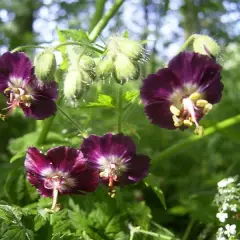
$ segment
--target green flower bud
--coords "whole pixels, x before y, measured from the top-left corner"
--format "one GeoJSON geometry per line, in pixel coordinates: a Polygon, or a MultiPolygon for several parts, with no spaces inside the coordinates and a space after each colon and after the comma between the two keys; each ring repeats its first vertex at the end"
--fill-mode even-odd
{"type": "Polygon", "coordinates": [[[47,50],[42,52],[41,52],[35,57],[34,62],[36,76],[41,80],[44,81],[52,80],[54,79],[54,75],[56,71],[56,60],[55,56],[53,52],[49,50],[47,50]]]}
{"type": "Polygon", "coordinates": [[[78,98],[82,96],[86,89],[86,84],[89,80],[89,76],[87,73],[80,69],[70,69],[67,73],[65,78],[63,90],[64,92],[64,96],[68,99],[74,99],[78,98]]]}
{"type": "Polygon", "coordinates": [[[80,67],[81,67],[86,70],[89,71],[87,70],[92,70],[94,69],[96,65],[95,66],[95,61],[90,57],[86,55],[83,55],[80,59],[79,63],[80,67]]]}
{"type": "Polygon", "coordinates": [[[121,37],[117,37],[119,38],[115,40],[119,43],[118,44],[120,49],[120,51],[133,60],[141,60],[139,59],[143,58],[144,53],[144,49],[142,45],[139,42],[131,40],[126,38],[121,37]]]}
{"type": "Polygon", "coordinates": [[[206,35],[199,35],[194,39],[193,44],[193,48],[194,52],[201,53],[199,54],[207,55],[214,58],[218,56],[220,52],[220,47],[215,40],[214,40],[210,37],[206,35]]]}
{"type": "Polygon", "coordinates": [[[114,65],[112,57],[107,56],[101,60],[100,61],[97,66],[96,69],[96,73],[98,78],[105,79],[106,79],[111,76],[111,75],[113,71],[114,65]]]}
{"type": "Polygon", "coordinates": [[[137,80],[140,74],[140,70],[139,66],[135,63],[134,63],[125,55],[120,53],[117,56],[114,63],[115,70],[115,74],[116,80],[118,83],[123,84],[127,81],[130,80],[137,80]]]}
{"type": "Polygon", "coordinates": [[[91,81],[90,82],[94,80],[96,76],[95,68],[96,66],[95,61],[90,57],[85,55],[81,57],[79,63],[79,67],[89,74],[89,75],[91,79],[91,81]]]}

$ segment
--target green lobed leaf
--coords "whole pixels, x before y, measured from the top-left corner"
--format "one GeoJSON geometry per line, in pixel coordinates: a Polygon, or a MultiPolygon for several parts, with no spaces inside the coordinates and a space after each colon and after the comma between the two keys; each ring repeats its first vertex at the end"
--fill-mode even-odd
{"type": "Polygon", "coordinates": [[[139,98],[139,91],[126,91],[124,94],[124,100],[128,102],[134,101],[138,96],[139,98]]]}
{"type": "Polygon", "coordinates": [[[5,227],[1,227],[0,235],[0,239],[5,240],[33,240],[34,238],[34,234],[31,230],[26,228],[21,221],[23,214],[20,208],[16,207],[12,207],[8,205],[0,205],[0,221],[2,225],[2,226],[6,226],[5,227]]]}
{"type": "Polygon", "coordinates": [[[87,106],[90,107],[108,107],[112,108],[116,106],[113,105],[113,98],[111,96],[103,94],[99,94],[96,102],[89,102],[87,106]]]}
{"type": "Polygon", "coordinates": [[[164,208],[167,209],[167,208],[164,195],[159,185],[160,185],[159,178],[159,177],[152,175],[154,174],[149,174],[147,178],[145,178],[144,183],[147,185],[145,186],[151,187],[154,192],[157,196],[161,202],[164,208]]]}

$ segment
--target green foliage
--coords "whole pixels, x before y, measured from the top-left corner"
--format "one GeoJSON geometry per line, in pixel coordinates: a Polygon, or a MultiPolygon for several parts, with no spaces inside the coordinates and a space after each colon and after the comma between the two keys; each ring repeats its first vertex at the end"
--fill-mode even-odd
{"type": "MultiPolygon", "coordinates": [[[[36,124],[33,120],[27,119],[18,111],[0,124],[0,166],[1,170],[0,181],[0,239],[7,240],[30,239],[41,240],[78,240],[126,240],[130,237],[130,225],[139,230],[134,235],[134,240],[168,239],[176,239],[183,236],[190,219],[196,223],[189,233],[188,239],[196,239],[205,227],[210,229],[206,239],[215,239],[215,230],[217,226],[215,220],[216,210],[211,204],[216,191],[216,182],[229,175],[239,174],[240,165],[239,158],[239,124],[223,130],[216,129],[216,133],[201,140],[188,144],[159,160],[155,158],[165,150],[191,136],[191,132],[187,130],[183,132],[164,130],[150,124],[145,115],[139,99],[139,89],[141,82],[129,82],[124,85],[122,131],[134,138],[139,152],[149,155],[152,160],[152,173],[139,185],[118,189],[116,199],[112,199],[107,196],[107,190],[103,186],[94,193],[86,196],[60,196],[61,210],[51,215],[48,210],[51,206],[51,198],[40,198],[37,190],[28,183],[23,165],[28,146],[35,146],[45,151],[54,146],[65,145],[78,148],[82,140],[82,136],[71,121],[58,113],[47,137],[43,144],[37,144],[40,132],[44,123],[36,124]],[[156,234],[155,236],[144,234],[141,230],[156,234]]],[[[142,79],[148,74],[164,66],[163,59],[168,61],[179,40],[183,41],[182,36],[194,33],[208,34],[227,47],[217,60],[223,65],[223,78],[224,88],[223,99],[202,122],[206,128],[229,117],[239,114],[240,88],[239,32],[236,19],[229,17],[236,14],[238,1],[193,1],[186,0],[177,4],[168,0],[163,2],[142,0],[142,4],[127,3],[112,21],[103,34],[104,38],[121,30],[127,25],[128,30],[120,35],[129,40],[132,36],[149,49],[149,62],[143,64],[142,79]],[[124,19],[129,8],[133,12],[132,16],[124,19]],[[168,18],[174,19],[179,27],[175,28],[175,22],[169,25],[168,18]],[[136,13],[144,13],[141,18],[136,13]],[[135,20],[139,27],[135,27],[135,20]]],[[[88,23],[94,9],[91,1],[47,1],[37,0],[11,1],[3,0],[0,4],[1,9],[0,20],[0,45],[11,49],[20,45],[35,44],[39,41],[49,42],[49,31],[35,26],[43,20],[40,13],[48,9],[48,16],[55,18],[58,26],[65,25],[69,29],[57,31],[60,45],[73,40],[76,45],[63,45],[53,50],[61,52],[63,60],[60,65],[58,80],[61,88],[68,68],[84,56],[88,56],[98,65],[102,60],[105,44],[101,39],[95,43],[90,42],[88,33],[84,29],[89,25],[94,29],[94,25],[104,16],[104,6],[107,10],[112,1],[100,1],[101,11],[94,14],[93,24],[88,23]],[[52,9],[59,9],[57,14],[51,13],[52,9]]],[[[68,108],[63,101],[61,106],[86,134],[103,134],[107,132],[116,132],[118,112],[117,88],[110,73],[109,81],[96,82],[85,92],[77,108],[68,108]]],[[[6,107],[5,102],[0,100],[1,109],[6,107]]],[[[113,63],[110,57],[108,67],[113,63]]],[[[34,53],[29,51],[30,56],[34,53]]]]}
{"type": "Polygon", "coordinates": [[[106,107],[111,108],[116,107],[113,104],[113,98],[110,96],[103,94],[99,94],[96,102],[89,102],[87,106],[88,107],[106,107]]]}
{"type": "Polygon", "coordinates": [[[4,240],[11,240],[9,239],[18,240],[32,240],[34,239],[34,235],[33,231],[25,227],[22,221],[23,214],[20,208],[16,207],[12,207],[7,205],[0,205],[0,222],[1,226],[0,233],[0,238],[4,240]]]}

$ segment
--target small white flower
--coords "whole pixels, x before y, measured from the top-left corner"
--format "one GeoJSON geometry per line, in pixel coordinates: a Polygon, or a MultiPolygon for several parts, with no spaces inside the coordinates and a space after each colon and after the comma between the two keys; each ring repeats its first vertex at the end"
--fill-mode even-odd
{"type": "Polygon", "coordinates": [[[216,240],[227,240],[227,238],[220,236],[222,237],[217,237],[216,240]]]}
{"type": "Polygon", "coordinates": [[[231,205],[230,204],[230,208],[232,212],[237,212],[237,205],[235,204],[231,205]]]}
{"type": "Polygon", "coordinates": [[[221,213],[217,213],[216,216],[219,220],[221,222],[226,222],[224,221],[228,218],[228,214],[223,212],[219,212],[221,213]]]}
{"type": "Polygon", "coordinates": [[[224,204],[223,202],[222,209],[224,211],[226,211],[228,209],[229,205],[229,204],[225,202],[224,204]]]}
{"type": "Polygon", "coordinates": [[[218,181],[218,186],[219,188],[223,188],[227,186],[229,184],[235,182],[235,179],[231,177],[230,178],[224,179],[219,182],[218,181]]]}
{"type": "Polygon", "coordinates": [[[235,235],[236,233],[236,225],[235,224],[229,225],[231,224],[227,224],[225,227],[226,229],[225,234],[229,235],[227,236],[235,235]]]}

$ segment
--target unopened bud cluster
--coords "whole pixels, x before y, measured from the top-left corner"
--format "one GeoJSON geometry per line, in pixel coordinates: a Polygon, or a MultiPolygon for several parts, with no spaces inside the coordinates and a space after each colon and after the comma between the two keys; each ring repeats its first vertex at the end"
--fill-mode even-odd
{"type": "Polygon", "coordinates": [[[98,78],[105,79],[111,77],[115,78],[116,82],[120,84],[123,84],[129,80],[138,80],[140,73],[140,68],[139,64],[144,60],[144,49],[141,43],[122,37],[114,36],[116,37],[111,37],[108,43],[107,47],[106,54],[99,64],[96,69],[98,78]]]}
{"type": "Polygon", "coordinates": [[[83,56],[79,56],[78,62],[74,66],[70,66],[65,76],[63,91],[64,91],[64,95],[67,99],[72,100],[78,99],[78,98],[82,97],[83,93],[87,91],[89,85],[93,82],[94,82],[96,78],[95,66],[95,62],[92,57],[85,55],[81,55],[83,56]]]}

